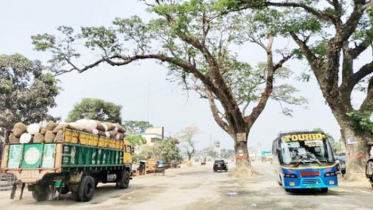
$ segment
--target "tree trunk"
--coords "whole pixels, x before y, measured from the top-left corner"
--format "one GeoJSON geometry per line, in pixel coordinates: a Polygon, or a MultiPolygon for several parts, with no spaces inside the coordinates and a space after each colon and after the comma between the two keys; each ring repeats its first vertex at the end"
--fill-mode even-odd
{"type": "Polygon", "coordinates": [[[366,163],[369,158],[370,148],[371,146],[366,143],[373,139],[373,136],[367,132],[358,132],[351,128],[344,126],[341,131],[342,133],[342,139],[344,140],[346,148],[346,178],[351,180],[364,178],[366,163]],[[357,142],[355,143],[354,138],[357,142]]]}
{"type": "Polygon", "coordinates": [[[191,153],[187,153],[188,155],[188,161],[191,161],[192,155],[191,153]]]}
{"type": "Polygon", "coordinates": [[[249,154],[247,146],[247,141],[240,141],[235,144],[235,148],[236,164],[237,169],[246,168],[251,168],[251,162],[250,164],[249,154]]]}

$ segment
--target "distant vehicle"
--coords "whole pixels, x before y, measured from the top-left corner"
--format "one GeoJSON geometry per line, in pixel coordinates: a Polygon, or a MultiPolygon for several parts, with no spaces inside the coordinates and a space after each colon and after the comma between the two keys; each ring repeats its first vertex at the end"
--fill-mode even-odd
{"type": "Polygon", "coordinates": [[[287,192],[291,191],[295,189],[307,189],[312,188],[319,189],[323,192],[327,192],[329,188],[338,186],[337,173],[337,167],[330,144],[326,136],[323,132],[307,131],[299,131],[301,132],[281,133],[273,142],[272,152],[273,154],[273,164],[277,175],[278,183],[284,187],[287,192]]]}
{"type": "Polygon", "coordinates": [[[344,156],[335,156],[335,158],[337,165],[337,171],[338,171],[342,174],[342,178],[346,172],[346,157],[344,156]]]}
{"type": "Polygon", "coordinates": [[[206,165],[206,159],[208,158],[205,157],[200,159],[202,160],[200,161],[201,163],[201,165],[206,165]]]}
{"type": "Polygon", "coordinates": [[[373,158],[371,158],[367,161],[366,170],[366,176],[369,180],[372,187],[373,189],[373,158]]]}
{"type": "Polygon", "coordinates": [[[229,172],[228,171],[227,163],[223,160],[216,160],[214,161],[213,170],[214,172],[221,171],[229,172]]]}

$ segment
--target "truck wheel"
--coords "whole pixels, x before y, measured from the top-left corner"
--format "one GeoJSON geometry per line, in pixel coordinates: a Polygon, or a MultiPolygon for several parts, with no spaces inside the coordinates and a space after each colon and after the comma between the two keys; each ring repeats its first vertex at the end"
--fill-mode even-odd
{"type": "Polygon", "coordinates": [[[82,202],[86,202],[91,200],[93,196],[95,187],[95,183],[94,178],[88,175],[83,177],[79,186],[79,192],[78,190],[79,198],[82,202]]]}
{"type": "Polygon", "coordinates": [[[117,183],[117,188],[122,189],[127,189],[129,185],[130,177],[130,175],[128,171],[124,171],[122,174],[121,178],[117,183]]]}
{"type": "Polygon", "coordinates": [[[39,186],[41,185],[37,186],[36,187],[34,191],[32,191],[32,195],[35,200],[38,201],[44,201],[48,200],[49,197],[51,193],[51,191],[48,186],[39,186]]]}

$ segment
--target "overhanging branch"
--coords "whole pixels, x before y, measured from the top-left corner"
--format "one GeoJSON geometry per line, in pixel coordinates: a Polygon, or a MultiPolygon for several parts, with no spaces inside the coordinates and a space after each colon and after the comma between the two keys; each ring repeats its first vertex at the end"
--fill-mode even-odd
{"type": "Polygon", "coordinates": [[[337,22],[337,18],[332,14],[324,12],[320,10],[318,10],[305,4],[296,2],[291,2],[288,1],[284,2],[265,2],[264,5],[266,6],[285,7],[301,8],[310,13],[316,16],[321,19],[326,21],[335,23],[337,22]]]}
{"type": "Polygon", "coordinates": [[[348,86],[353,88],[358,82],[368,75],[372,73],[373,73],[373,61],[371,62],[366,64],[359,69],[360,70],[350,76],[346,81],[348,86]]]}

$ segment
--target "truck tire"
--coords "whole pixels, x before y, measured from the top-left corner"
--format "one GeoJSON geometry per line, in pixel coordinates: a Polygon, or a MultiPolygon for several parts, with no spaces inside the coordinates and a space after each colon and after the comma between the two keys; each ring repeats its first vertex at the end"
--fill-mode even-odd
{"type": "Polygon", "coordinates": [[[92,198],[94,193],[95,187],[95,182],[92,176],[87,175],[83,177],[79,186],[78,194],[79,196],[80,201],[85,202],[90,201],[92,198]]]}
{"type": "Polygon", "coordinates": [[[39,185],[37,186],[36,186],[34,191],[32,191],[32,195],[35,200],[39,202],[41,201],[45,201],[48,200],[49,197],[51,193],[51,191],[48,186],[45,186],[39,185]]]}
{"type": "Polygon", "coordinates": [[[122,175],[118,182],[117,183],[117,188],[120,189],[127,189],[129,185],[130,178],[130,174],[129,172],[125,170],[126,171],[123,171],[122,175]]]}

